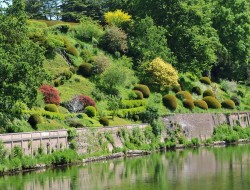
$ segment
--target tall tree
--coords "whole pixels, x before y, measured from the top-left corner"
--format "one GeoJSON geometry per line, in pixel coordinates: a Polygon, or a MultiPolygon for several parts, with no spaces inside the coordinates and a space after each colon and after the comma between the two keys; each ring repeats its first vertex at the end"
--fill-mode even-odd
{"type": "Polygon", "coordinates": [[[43,67],[43,57],[44,52],[38,45],[34,43],[28,38],[27,33],[27,25],[26,21],[27,19],[24,10],[24,4],[22,0],[13,0],[11,5],[7,8],[5,13],[0,13],[0,111],[9,110],[13,106],[15,102],[20,101],[25,103],[31,106],[34,102],[36,98],[37,94],[37,89],[41,84],[45,77],[43,67]]]}
{"type": "Polygon", "coordinates": [[[221,76],[231,79],[241,80],[245,80],[247,77],[250,78],[247,74],[247,71],[250,70],[250,1],[242,0],[218,0],[213,3],[214,8],[213,11],[213,25],[217,30],[223,47],[220,52],[219,61],[218,65],[213,70],[216,76],[221,76]]]}

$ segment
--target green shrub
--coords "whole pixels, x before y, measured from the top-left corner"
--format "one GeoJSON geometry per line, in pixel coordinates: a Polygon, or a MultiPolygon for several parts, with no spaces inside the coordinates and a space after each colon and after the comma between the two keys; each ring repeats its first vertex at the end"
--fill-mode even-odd
{"type": "Polygon", "coordinates": [[[237,83],[234,81],[222,80],[220,84],[221,85],[221,89],[225,91],[226,92],[236,92],[237,90],[237,83]]]}
{"type": "Polygon", "coordinates": [[[219,101],[215,98],[211,96],[208,96],[202,99],[207,103],[207,104],[209,108],[217,109],[222,107],[221,106],[221,105],[219,101]]]}
{"type": "Polygon", "coordinates": [[[192,93],[194,93],[198,95],[201,95],[202,93],[202,91],[200,87],[196,86],[192,88],[192,93]]]}
{"type": "Polygon", "coordinates": [[[88,106],[85,108],[85,112],[88,116],[89,117],[95,117],[96,115],[96,108],[92,106],[88,106]]]}
{"type": "Polygon", "coordinates": [[[234,100],[235,105],[238,106],[240,105],[240,98],[236,96],[232,96],[231,99],[233,102],[234,100]]]}
{"type": "Polygon", "coordinates": [[[115,26],[110,26],[105,29],[105,33],[102,37],[100,41],[100,46],[107,51],[111,53],[120,52],[120,53],[124,53],[126,52],[128,48],[127,41],[127,34],[121,29],[115,26]]]}
{"type": "Polygon", "coordinates": [[[99,121],[103,126],[109,126],[109,121],[107,117],[105,116],[104,116],[100,118],[99,121]]]}
{"type": "Polygon", "coordinates": [[[234,101],[233,101],[229,99],[226,100],[221,103],[221,104],[223,108],[231,109],[235,109],[235,105],[234,101]]]}
{"type": "Polygon", "coordinates": [[[184,107],[189,109],[192,110],[194,109],[194,102],[190,99],[184,99],[183,101],[183,105],[184,107]]]}
{"type": "Polygon", "coordinates": [[[245,95],[243,91],[239,90],[237,91],[237,95],[243,98],[245,95]]]}
{"type": "Polygon", "coordinates": [[[40,115],[36,114],[34,114],[30,116],[28,120],[28,122],[32,127],[33,129],[37,129],[37,125],[43,123],[43,119],[40,115]]]}
{"type": "Polygon", "coordinates": [[[194,146],[199,146],[200,144],[199,139],[197,138],[191,138],[191,144],[194,146]]]}
{"type": "Polygon", "coordinates": [[[200,77],[200,82],[205,84],[210,85],[212,83],[209,77],[202,77],[201,79],[200,77]]]}
{"type": "Polygon", "coordinates": [[[139,114],[144,112],[146,111],[146,107],[144,106],[139,106],[141,107],[137,107],[126,109],[122,109],[118,110],[117,116],[118,115],[119,117],[126,118],[134,118],[132,117],[136,114],[139,114]]]}
{"type": "Polygon", "coordinates": [[[207,110],[208,108],[208,107],[207,103],[203,100],[195,100],[194,103],[194,105],[202,109],[203,109],[207,110]]]}
{"type": "Polygon", "coordinates": [[[98,55],[94,57],[93,64],[93,72],[96,74],[100,74],[102,73],[110,66],[111,62],[109,58],[104,55],[100,54],[102,55],[98,55]]]}
{"type": "Polygon", "coordinates": [[[139,100],[143,99],[143,93],[141,91],[137,90],[133,90],[133,91],[136,95],[136,99],[141,99],[139,100]]]}
{"type": "Polygon", "coordinates": [[[59,113],[58,107],[54,104],[47,104],[47,106],[46,104],[44,109],[47,111],[52,112],[59,113]]]}
{"type": "Polygon", "coordinates": [[[181,86],[179,85],[175,85],[172,87],[172,91],[176,93],[180,92],[181,90],[181,86]]]}
{"type": "Polygon", "coordinates": [[[32,158],[28,156],[24,156],[21,160],[22,165],[22,169],[32,169],[36,166],[37,162],[36,159],[32,158]]]}
{"type": "Polygon", "coordinates": [[[68,149],[67,150],[61,151],[59,151],[53,152],[52,157],[52,164],[55,165],[62,165],[71,163],[78,160],[78,156],[76,152],[74,150],[68,149]]]}
{"type": "Polygon", "coordinates": [[[143,84],[137,84],[134,88],[134,90],[137,90],[142,92],[144,98],[148,98],[150,95],[150,89],[148,88],[149,87],[143,84]]]}
{"type": "Polygon", "coordinates": [[[177,98],[181,100],[188,99],[192,100],[192,95],[187,91],[181,91],[177,93],[176,96],[177,98]]]}
{"type": "Polygon", "coordinates": [[[78,57],[79,55],[78,51],[74,46],[70,45],[71,46],[67,46],[65,50],[66,50],[66,52],[74,56],[78,57]]]}
{"type": "Polygon", "coordinates": [[[203,93],[203,97],[205,97],[210,96],[215,97],[213,91],[211,90],[205,90],[203,93]]]}
{"type": "Polygon", "coordinates": [[[88,63],[84,63],[80,65],[78,69],[78,72],[85,77],[90,77],[92,73],[92,65],[88,63]]]}
{"type": "Polygon", "coordinates": [[[62,75],[63,76],[68,80],[72,77],[73,73],[69,70],[67,70],[63,72],[62,75]]]}
{"type": "Polygon", "coordinates": [[[176,97],[172,95],[165,95],[163,98],[163,102],[164,106],[173,111],[176,109],[178,104],[177,101],[176,97]]]}

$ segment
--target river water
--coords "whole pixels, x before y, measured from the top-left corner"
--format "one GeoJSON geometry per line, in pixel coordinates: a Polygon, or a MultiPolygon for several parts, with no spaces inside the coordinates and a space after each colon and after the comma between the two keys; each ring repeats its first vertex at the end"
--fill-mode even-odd
{"type": "Polygon", "coordinates": [[[0,190],[80,190],[84,189],[93,190],[105,189],[126,190],[200,190],[246,190],[250,189],[250,145],[235,146],[212,148],[204,148],[172,151],[161,153],[157,153],[147,156],[98,162],[79,166],[75,166],[57,169],[52,169],[36,172],[32,172],[10,176],[5,176],[0,178],[0,190]]]}

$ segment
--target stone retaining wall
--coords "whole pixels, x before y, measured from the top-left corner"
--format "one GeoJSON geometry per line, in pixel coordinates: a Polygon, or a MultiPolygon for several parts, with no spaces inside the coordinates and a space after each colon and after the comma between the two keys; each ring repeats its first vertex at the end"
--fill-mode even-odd
{"type": "Polygon", "coordinates": [[[200,113],[190,114],[179,114],[168,116],[166,116],[162,118],[167,129],[176,129],[174,128],[179,127],[181,128],[184,135],[189,139],[194,138],[192,137],[197,137],[202,140],[209,138],[212,134],[215,127],[220,125],[223,124],[227,124],[231,126],[238,125],[239,125],[244,128],[248,126],[250,126],[250,113],[248,112],[237,112],[239,113],[221,114],[200,113]]]}

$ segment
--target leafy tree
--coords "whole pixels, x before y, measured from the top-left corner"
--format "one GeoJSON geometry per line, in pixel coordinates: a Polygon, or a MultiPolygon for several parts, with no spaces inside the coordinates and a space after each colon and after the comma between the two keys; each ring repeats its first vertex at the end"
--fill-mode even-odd
{"type": "Polygon", "coordinates": [[[151,17],[147,17],[144,19],[142,19],[135,23],[134,29],[129,40],[129,54],[133,56],[136,60],[151,60],[155,58],[156,57],[160,57],[166,61],[170,62],[174,62],[174,58],[168,46],[166,37],[167,31],[166,29],[160,26],[156,26],[154,23],[153,19],[151,17]]]}
{"type": "Polygon", "coordinates": [[[45,78],[45,76],[43,68],[44,52],[38,45],[34,43],[28,38],[27,33],[27,29],[26,16],[24,10],[24,4],[22,0],[13,0],[11,5],[7,8],[5,12],[0,12],[0,110],[9,110],[13,106],[16,101],[21,101],[29,106],[31,106],[35,101],[37,94],[37,89],[45,78]]]}
{"type": "Polygon", "coordinates": [[[173,68],[171,64],[166,63],[162,60],[163,59],[157,58],[148,64],[146,70],[148,77],[148,83],[152,85],[153,84],[159,87],[165,87],[169,86],[178,85],[178,75],[177,71],[173,68]]]}
{"type": "Polygon", "coordinates": [[[229,79],[244,80],[248,77],[250,78],[247,74],[247,70],[249,70],[250,66],[250,2],[243,0],[218,0],[213,3],[214,8],[213,11],[213,26],[218,32],[220,40],[223,46],[220,51],[219,58],[219,62],[217,66],[213,69],[215,77],[221,76],[229,79]]]}

